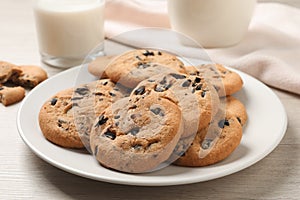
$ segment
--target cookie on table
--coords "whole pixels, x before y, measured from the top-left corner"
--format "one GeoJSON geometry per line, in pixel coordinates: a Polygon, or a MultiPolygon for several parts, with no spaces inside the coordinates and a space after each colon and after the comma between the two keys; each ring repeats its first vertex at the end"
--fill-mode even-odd
{"type": "Polygon", "coordinates": [[[161,73],[165,71],[172,71],[181,73],[185,73],[184,65],[177,57],[166,52],[155,50],[145,50],[142,49],[138,50],[133,50],[125,53],[120,56],[116,57],[113,61],[109,63],[105,70],[105,74],[114,82],[118,82],[129,88],[134,88],[137,84],[145,79],[150,77],[161,73]]]}
{"type": "Polygon", "coordinates": [[[124,98],[116,102],[106,109],[97,119],[91,133],[91,148],[96,158],[103,166],[120,171],[131,173],[139,173],[151,171],[168,159],[181,136],[183,130],[181,123],[182,119],[181,112],[177,105],[168,99],[154,94],[149,94],[142,97],[140,96],[124,98]]]}
{"type": "Polygon", "coordinates": [[[2,61],[1,61],[0,62],[0,85],[1,83],[5,83],[13,76],[19,76],[19,75],[21,72],[16,65],[6,62],[2,61]]]}
{"type": "Polygon", "coordinates": [[[22,100],[25,96],[25,89],[19,86],[17,87],[11,87],[1,86],[0,84],[0,101],[3,105],[7,106],[18,102],[22,100]]]}
{"type": "Polygon", "coordinates": [[[241,89],[243,85],[243,81],[240,76],[240,75],[224,67],[223,65],[219,64],[202,64],[204,65],[196,66],[197,67],[191,66],[186,66],[185,68],[188,74],[197,75],[203,77],[209,81],[214,85],[220,96],[226,96],[231,95],[241,89]]]}
{"type": "MultiPolygon", "coordinates": [[[[238,110],[237,109],[238,113],[234,114],[235,110],[230,110],[233,108],[239,107],[240,102],[232,97],[230,97],[227,102],[226,108],[225,119],[214,120],[210,126],[203,129],[198,132],[194,140],[189,148],[186,152],[181,152],[182,156],[174,162],[175,165],[195,167],[205,166],[209,165],[214,164],[223,160],[229,156],[239,145],[242,137],[242,132],[243,128],[240,119],[239,121],[237,116],[246,119],[243,115],[247,112],[244,110],[238,110]],[[216,135],[212,137],[209,136],[209,130],[212,134],[216,135]]],[[[223,111],[220,111],[221,115],[223,115],[223,111]]]]}
{"type": "Polygon", "coordinates": [[[22,66],[19,66],[18,68],[21,72],[20,74],[12,76],[10,79],[14,84],[25,87],[29,88],[33,88],[43,81],[47,79],[47,73],[41,67],[32,65],[26,65],[22,66]]]}
{"type": "Polygon", "coordinates": [[[132,92],[130,96],[145,96],[149,94],[154,93],[162,97],[168,98],[177,104],[181,108],[184,122],[185,131],[183,137],[195,134],[198,130],[208,126],[213,117],[217,113],[219,106],[219,97],[214,87],[207,82],[204,79],[194,75],[188,75],[176,73],[164,73],[149,78],[139,83],[137,87],[132,92]]]}
{"type": "Polygon", "coordinates": [[[59,92],[46,101],[40,110],[39,117],[39,125],[44,136],[50,141],[60,146],[70,148],[80,148],[89,147],[89,132],[93,122],[94,122],[96,113],[101,111],[111,104],[114,98],[121,96],[120,92],[114,90],[115,84],[107,79],[97,81],[74,88],[67,89],[59,92]]]}

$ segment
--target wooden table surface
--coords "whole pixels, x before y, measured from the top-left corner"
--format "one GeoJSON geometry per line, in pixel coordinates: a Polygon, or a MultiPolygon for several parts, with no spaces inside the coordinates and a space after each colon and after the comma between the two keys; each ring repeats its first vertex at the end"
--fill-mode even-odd
{"type": "MultiPolygon", "coordinates": [[[[94,181],[76,176],[58,169],[38,158],[23,142],[18,133],[16,125],[16,115],[20,104],[7,107],[0,105],[0,199],[124,199],[198,199],[296,199],[300,198],[300,100],[299,96],[272,89],[281,100],[287,112],[289,120],[288,128],[284,138],[276,149],[265,158],[254,165],[238,173],[214,180],[200,183],[179,186],[159,187],[139,187],[118,185],[94,181]]],[[[40,64],[40,59],[38,51],[33,18],[30,1],[26,0],[0,0],[0,60],[10,61],[19,64],[40,64]]],[[[51,76],[62,70],[43,66],[51,76]]],[[[292,5],[299,6],[300,1],[290,1],[292,5]]]]}

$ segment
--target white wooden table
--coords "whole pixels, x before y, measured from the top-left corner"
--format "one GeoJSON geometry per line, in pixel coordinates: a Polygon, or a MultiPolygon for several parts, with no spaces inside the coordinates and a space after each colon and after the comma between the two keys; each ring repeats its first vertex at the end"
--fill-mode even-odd
{"type": "MultiPolygon", "coordinates": [[[[38,158],[24,143],[18,133],[16,125],[16,115],[20,104],[7,107],[0,105],[0,199],[99,199],[173,199],[243,199],[300,199],[300,100],[298,96],[273,89],[273,91],[278,95],[285,107],[288,114],[289,122],[288,129],[284,138],[276,149],[264,159],[252,166],[238,173],[215,180],[201,183],[180,186],[164,187],[140,187],[116,185],[90,180],[73,175],[58,169],[38,158]]],[[[26,0],[0,0],[0,60],[5,60],[20,64],[40,64],[33,18],[30,1],[26,0]]],[[[59,72],[60,70],[44,66],[50,76],[59,72]]],[[[289,1],[294,5],[300,7],[300,0],[289,1]]]]}

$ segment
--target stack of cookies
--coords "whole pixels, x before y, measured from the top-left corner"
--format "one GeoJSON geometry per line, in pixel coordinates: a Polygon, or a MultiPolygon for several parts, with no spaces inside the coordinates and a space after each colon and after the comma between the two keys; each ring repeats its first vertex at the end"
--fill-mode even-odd
{"type": "Polygon", "coordinates": [[[41,82],[47,79],[47,73],[41,68],[37,66],[28,65],[24,66],[18,66],[8,62],[0,61],[0,101],[3,105],[7,106],[15,103],[20,101],[24,98],[25,94],[25,88],[32,88],[36,86],[41,82]]]}
{"type": "Polygon", "coordinates": [[[242,103],[230,95],[241,89],[243,85],[241,77],[236,73],[216,64],[207,64],[199,66],[186,66],[176,56],[166,52],[155,50],[133,50],[119,56],[107,59],[107,64],[103,65],[97,60],[89,64],[89,71],[101,79],[96,81],[65,90],[58,93],[45,102],[40,111],[39,118],[40,127],[45,137],[55,144],[68,148],[85,148],[93,154],[100,164],[108,168],[124,172],[133,173],[149,172],[172,163],[176,165],[198,167],[214,164],[228,157],[238,146],[242,137],[242,129],[247,119],[246,109],[242,103]]]}

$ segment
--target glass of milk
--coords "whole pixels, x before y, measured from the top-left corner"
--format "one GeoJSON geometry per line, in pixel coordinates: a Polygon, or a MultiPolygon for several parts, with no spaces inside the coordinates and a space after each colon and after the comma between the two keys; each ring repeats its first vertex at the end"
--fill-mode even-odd
{"type": "Polygon", "coordinates": [[[234,45],[241,41],[247,32],[250,21],[256,4],[256,0],[168,0],[168,11],[172,29],[182,33],[192,38],[202,46],[207,48],[224,47],[234,45]]]}
{"type": "MultiPolygon", "coordinates": [[[[102,42],[103,45],[104,39],[104,8],[105,0],[36,0],[34,6],[34,10],[39,47],[41,57],[43,62],[52,66],[62,68],[66,68],[78,65],[83,61],[86,55],[93,56],[88,53],[102,42]]],[[[102,54],[104,49],[98,48],[99,51],[94,52],[96,57],[102,54]]]]}

